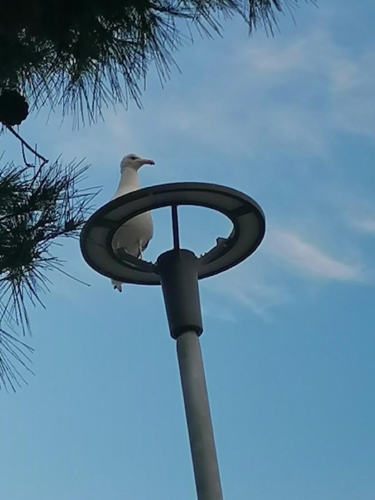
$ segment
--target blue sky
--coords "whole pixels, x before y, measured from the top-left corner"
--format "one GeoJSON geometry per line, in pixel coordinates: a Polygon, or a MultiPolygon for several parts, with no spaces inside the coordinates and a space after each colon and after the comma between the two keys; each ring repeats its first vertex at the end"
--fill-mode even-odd
{"type": "MultiPolygon", "coordinates": [[[[225,499],[239,500],[373,500],[375,496],[374,306],[375,186],[375,38],[373,34],[374,5],[371,0],[320,0],[318,9],[303,2],[295,12],[296,26],[288,15],[280,19],[281,32],[268,39],[261,30],[248,37],[245,26],[238,20],[226,23],[224,38],[197,39],[175,55],[182,72],[174,71],[162,90],[154,72],[150,73],[141,111],[133,104],[128,111],[107,112],[104,123],[74,131],[68,117],[60,128],[61,117],[57,111],[46,124],[47,112],[27,120],[20,130],[27,140],[52,159],[62,153],[65,160],[85,158],[92,165],[86,185],[103,185],[96,206],[104,204],[117,188],[120,158],[131,151],[156,160],[155,167],[144,167],[141,174],[143,186],[174,181],[209,181],[237,188],[252,196],[262,207],[267,217],[267,234],[259,250],[238,268],[201,282],[205,332],[201,337],[225,499]]],[[[174,343],[169,337],[160,288],[129,286],[116,295],[107,279],[94,273],[82,260],[76,241],[67,243],[59,251],[67,261],[65,269],[92,286],[87,288],[55,272],[51,294],[45,297],[46,310],[32,309],[35,378],[15,394],[1,392],[0,498],[12,500],[149,500],[186,500],[196,497],[174,343]]],[[[200,254],[229,231],[228,223],[218,215],[186,208],[182,214],[184,224],[183,243],[200,254]]],[[[170,245],[167,213],[155,213],[156,236],[145,257],[152,259],[170,245]]],[[[21,160],[18,144],[11,136],[0,137],[6,159],[21,160]]]]}

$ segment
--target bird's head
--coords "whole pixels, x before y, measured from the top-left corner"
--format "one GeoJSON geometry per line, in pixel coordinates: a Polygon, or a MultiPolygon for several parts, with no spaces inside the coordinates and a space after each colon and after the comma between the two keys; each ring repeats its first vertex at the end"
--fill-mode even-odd
{"type": "Polygon", "coordinates": [[[121,173],[126,169],[131,169],[136,171],[142,166],[147,164],[148,165],[153,165],[156,163],[152,160],[143,158],[135,154],[128,154],[122,159],[120,167],[121,169],[121,173]]]}

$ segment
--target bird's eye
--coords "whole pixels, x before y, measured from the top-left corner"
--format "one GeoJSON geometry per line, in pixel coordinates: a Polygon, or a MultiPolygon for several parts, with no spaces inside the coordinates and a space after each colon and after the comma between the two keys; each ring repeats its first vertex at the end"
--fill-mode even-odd
{"type": "Polygon", "coordinates": [[[128,157],[132,160],[136,160],[137,158],[137,156],[135,155],[131,155],[128,157]]]}

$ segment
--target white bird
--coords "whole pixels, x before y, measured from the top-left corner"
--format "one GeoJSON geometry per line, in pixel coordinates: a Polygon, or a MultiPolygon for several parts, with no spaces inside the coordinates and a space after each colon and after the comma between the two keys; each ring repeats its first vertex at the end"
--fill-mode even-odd
{"type": "MultiPolygon", "coordinates": [[[[153,235],[153,222],[150,212],[145,212],[135,217],[124,224],[117,230],[112,241],[112,247],[115,252],[123,248],[127,253],[137,258],[141,258],[143,252],[147,247],[153,235]]],[[[138,171],[142,165],[155,165],[154,161],[142,158],[134,154],[128,154],[122,160],[120,166],[121,176],[118,188],[111,199],[112,200],[131,192],[140,189],[138,171]]],[[[113,287],[122,293],[122,283],[111,279],[113,287]]]]}

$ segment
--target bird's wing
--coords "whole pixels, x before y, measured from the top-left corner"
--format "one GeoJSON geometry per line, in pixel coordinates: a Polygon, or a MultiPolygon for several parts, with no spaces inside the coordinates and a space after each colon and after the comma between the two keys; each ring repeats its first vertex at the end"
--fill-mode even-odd
{"type": "Polygon", "coordinates": [[[117,231],[112,241],[112,246],[115,251],[120,248],[124,249],[130,254],[138,258],[140,253],[140,240],[139,233],[138,229],[136,225],[127,223],[120,227],[117,231]]]}
{"type": "Polygon", "coordinates": [[[151,239],[151,238],[146,242],[144,243],[142,247],[142,251],[145,251],[147,248],[151,239]]]}

